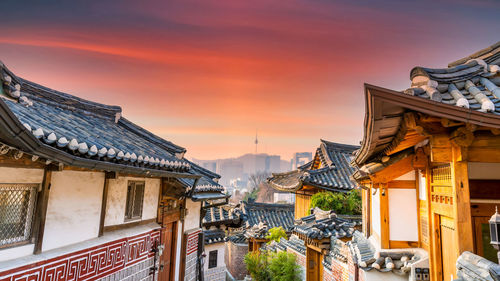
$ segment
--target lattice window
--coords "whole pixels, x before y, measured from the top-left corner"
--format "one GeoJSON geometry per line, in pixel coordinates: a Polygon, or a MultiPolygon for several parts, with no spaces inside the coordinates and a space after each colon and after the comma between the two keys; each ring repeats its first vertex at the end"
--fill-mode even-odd
{"type": "Polygon", "coordinates": [[[0,247],[17,243],[29,241],[31,239],[32,229],[37,193],[38,184],[0,184],[0,247]]]}
{"type": "Polygon", "coordinates": [[[451,168],[450,164],[447,164],[439,166],[433,168],[432,171],[432,181],[435,182],[450,182],[451,184],[451,168]]]}
{"type": "Polygon", "coordinates": [[[138,219],[142,218],[143,205],[144,197],[145,181],[129,181],[128,183],[126,208],[125,219],[128,220],[138,219]]]}

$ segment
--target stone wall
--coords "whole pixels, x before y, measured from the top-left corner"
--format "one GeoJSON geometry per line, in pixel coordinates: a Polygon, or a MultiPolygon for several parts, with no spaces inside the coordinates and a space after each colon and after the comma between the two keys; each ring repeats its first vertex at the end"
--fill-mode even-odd
{"type": "Polygon", "coordinates": [[[237,244],[229,241],[226,243],[225,260],[227,269],[232,276],[237,280],[243,280],[247,273],[244,261],[244,257],[248,252],[248,244],[237,244]]]}
{"type": "Polygon", "coordinates": [[[206,281],[222,281],[226,280],[226,267],[224,266],[220,266],[214,268],[208,269],[204,271],[204,277],[206,281]]]}

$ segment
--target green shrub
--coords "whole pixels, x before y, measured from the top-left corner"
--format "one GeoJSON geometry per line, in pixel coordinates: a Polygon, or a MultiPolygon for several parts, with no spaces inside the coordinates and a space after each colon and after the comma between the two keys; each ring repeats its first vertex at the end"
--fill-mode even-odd
{"type": "Polygon", "coordinates": [[[311,199],[311,208],[317,207],[323,210],[327,211],[331,210],[338,214],[349,215],[357,215],[361,214],[361,210],[362,206],[361,198],[357,190],[352,190],[348,193],[334,192],[320,192],[313,195],[311,199]]]}
{"type": "Polygon", "coordinates": [[[296,256],[290,253],[285,252],[275,253],[264,251],[265,252],[255,251],[246,254],[244,261],[248,272],[255,281],[301,281],[301,268],[296,262],[296,256]]]}
{"type": "Polygon", "coordinates": [[[256,281],[272,281],[270,272],[268,268],[269,260],[269,256],[267,252],[254,251],[246,254],[244,258],[244,261],[246,265],[247,270],[251,277],[256,281]]]}
{"type": "Polygon", "coordinates": [[[296,263],[296,256],[290,253],[285,252],[281,252],[277,254],[273,254],[273,257],[270,262],[269,266],[269,270],[271,273],[272,281],[301,281],[301,270],[300,266],[296,263]]]}
{"type": "Polygon", "coordinates": [[[286,232],[282,226],[278,226],[280,227],[276,227],[272,228],[268,231],[269,233],[265,238],[269,240],[268,244],[272,242],[273,241],[279,242],[282,237],[285,238],[287,238],[287,236],[286,232]]]}

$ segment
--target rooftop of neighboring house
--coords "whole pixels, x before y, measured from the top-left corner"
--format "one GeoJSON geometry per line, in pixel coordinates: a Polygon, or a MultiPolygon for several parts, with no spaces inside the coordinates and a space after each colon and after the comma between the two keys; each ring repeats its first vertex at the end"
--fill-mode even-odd
{"type": "Polygon", "coordinates": [[[358,146],[336,143],[324,140],[321,140],[321,144],[317,149],[314,159],[310,162],[302,166],[295,170],[283,173],[274,173],[267,181],[273,188],[281,191],[294,192],[298,190],[304,185],[313,186],[324,190],[346,192],[351,190],[357,186],[352,180],[351,182],[350,176],[355,170],[349,165],[352,160],[353,154],[360,147],[358,146]]]}
{"type": "Polygon", "coordinates": [[[361,216],[351,216],[343,217],[334,213],[333,211],[324,211],[316,207],[311,215],[296,220],[294,225],[293,232],[311,239],[317,239],[319,240],[332,237],[336,239],[347,238],[352,237],[356,227],[360,227],[362,223],[361,216]]]}
{"type": "Polygon", "coordinates": [[[220,229],[216,229],[212,230],[203,230],[204,238],[205,245],[208,245],[218,243],[222,243],[226,241],[227,241],[226,234],[224,230],[220,229]]]}
{"type": "Polygon", "coordinates": [[[32,156],[32,160],[59,165],[65,165],[91,169],[120,172],[145,176],[183,177],[184,183],[190,187],[198,177],[198,184],[192,195],[199,193],[210,193],[211,195],[225,193],[225,189],[216,182],[220,176],[194,164],[184,158],[186,149],[156,135],[123,117],[121,107],[101,104],[48,88],[17,76],[0,61],[0,145],[8,149],[16,149],[32,156]]]}
{"type": "MultiPolygon", "coordinates": [[[[426,139],[422,132],[414,131],[410,128],[412,124],[404,122],[405,114],[412,111],[439,118],[496,129],[500,128],[500,42],[493,45],[464,58],[451,63],[447,67],[439,68],[415,67],[410,72],[411,83],[409,88],[403,91],[395,91],[371,85],[365,85],[366,104],[365,131],[361,147],[357,153],[353,164],[361,168],[364,164],[372,162],[380,163],[379,159],[385,155],[390,155],[414,146],[426,139]]],[[[362,177],[362,172],[357,171],[356,179],[362,177]]]]}
{"type": "Polygon", "coordinates": [[[267,234],[268,230],[275,227],[283,227],[287,232],[290,231],[294,223],[294,205],[288,204],[275,204],[251,202],[241,202],[241,209],[243,213],[244,225],[246,229],[245,234],[247,237],[260,238],[264,238],[267,234]]]}
{"type": "Polygon", "coordinates": [[[225,205],[210,207],[206,209],[205,215],[202,221],[203,227],[208,228],[212,226],[219,226],[223,225],[229,227],[240,227],[243,221],[242,216],[243,214],[241,209],[237,206],[225,205]]]}
{"type": "Polygon", "coordinates": [[[347,243],[353,259],[354,263],[359,266],[362,270],[367,271],[375,270],[381,272],[393,272],[400,275],[408,274],[410,272],[412,264],[416,263],[425,258],[427,254],[424,250],[413,248],[400,249],[382,250],[377,250],[371,241],[372,240],[366,238],[363,233],[356,231],[353,235],[353,239],[347,243]]]}
{"type": "Polygon", "coordinates": [[[483,281],[500,280],[500,265],[492,262],[470,252],[466,251],[467,252],[462,253],[457,260],[457,281],[463,281],[472,280],[483,281]]]}

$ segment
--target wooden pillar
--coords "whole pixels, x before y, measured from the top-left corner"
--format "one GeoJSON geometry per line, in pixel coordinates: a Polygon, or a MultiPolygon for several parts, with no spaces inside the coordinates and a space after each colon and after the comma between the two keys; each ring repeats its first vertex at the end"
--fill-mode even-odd
{"type": "Polygon", "coordinates": [[[381,230],[380,239],[382,249],[390,249],[389,243],[390,239],[389,234],[390,236],[389,229],[389,194],[387,184],[380,184],[379,186],[380,210],[381,230]]]}
{"type": "Polygon", "coordinates": [[[105,179],[103,189],[102,202],[101,207],[100,220],[98,236],[100,237],[103,236],[106,211],[108,194],[109,184],[109,180],[112,179],[116,179],[117,177],[117,173],[115,172],[106,172],[105,175],[105,179]]]}
{"type": "Polygon", "coordinates": [[[474,248],[472,232],[473,233],[472,221],[470,203],[469,182],[468,173],[467,152],[467,148],[460,147],[453,145],[452,150],[452,178],[454,199],[455,231],[457,244],[457,257],[465,251],[469,251],[473,252],[474,248]]]}
{"type": "Polygon", "coordinates": [[[44,169],[44,174],[42,183],[41,190],[38,194],[37,198],[36,215],[36,226],[33,237],[35,238],[34,254],[39,254],[42,252],[42,248],[46,218],[47,209],[48,205],[49,194],[51,185],[52,167],[48,166],[44,169]]]}

